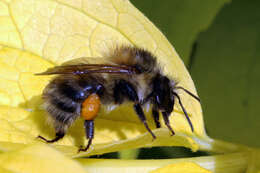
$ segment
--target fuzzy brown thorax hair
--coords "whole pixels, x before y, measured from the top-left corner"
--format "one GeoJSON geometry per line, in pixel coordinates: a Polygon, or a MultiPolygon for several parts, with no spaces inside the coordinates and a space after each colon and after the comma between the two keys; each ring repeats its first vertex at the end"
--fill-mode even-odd
{"type": "Polygon", "coordinates": [[[159,72],[159,68],[157,64],[155,56],[153,55],[149,52],[139,48],[128,46],[118,46],[120,47],[116,47],[113,51],[111,51],[109,55],[108,54],[110,60],[116,64],[123,65],[129,65],[133,66],[141,73],[159,72]]]}

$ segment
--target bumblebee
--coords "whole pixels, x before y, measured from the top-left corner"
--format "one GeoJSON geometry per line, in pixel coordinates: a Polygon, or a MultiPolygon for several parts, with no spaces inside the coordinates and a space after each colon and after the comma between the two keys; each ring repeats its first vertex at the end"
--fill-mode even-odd
{"type": "Polygon", "coordinates": [[[88,143],[85,147],[81,147],[78,151],[87,151],[91,145],[94,137],[94,120],[98,113],[101,105],[107,106],[113,104],[117,106],[126,102],[133,102],[133,108],[139,118],[154,140],[156,137],[149,127],[143,109],[144,106],[151,106],[153,119],[157,128],[161,127],[159,120],[159,113],[161,113],[165,124],[173,135],[175,134],[169,122],[169,117],[174,107],[175,100],[177,99],[193,132],[193,126],[177,92],[179,88],[200,102],[199,98],[184,88],[177,85],[176,81],[164,75],[155,57],[150,52],[140,48],[128,46],[120,46],[112,50],[102,62],[96,63],[102,59],[94,58],[95,63],[91,63],[92,58],[80,58],[72,60],[61,65],[51,68],[44,72],[36,75],[57,75],[46,87],[43,92],[44,107],[53,121],[56,134],[54,139],[49,140],[39,135],[40,138],[48,143],[52,143],[62,139],[73,122],[80,116],[84,119],[84,124],[86,136],[88,143]]]}

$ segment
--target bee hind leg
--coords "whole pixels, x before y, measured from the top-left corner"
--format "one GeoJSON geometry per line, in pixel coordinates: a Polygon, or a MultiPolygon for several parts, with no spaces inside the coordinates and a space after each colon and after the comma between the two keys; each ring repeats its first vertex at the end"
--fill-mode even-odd
{"type": "Polygon", "coordinates": [[[85,151],[87,151],[89,148],[91,146],[94,135],[94,121],[92,120],[85,120],[84,124],[87,140],[88,138],[88,143],[86,147],[84,149],[83,147],[79,148],[78,152],[85,151]]]}
{"type": "Polygon", "coordinates": [[[63,138],[65,134],[64,132],[57,132],[56,135],[57,136],[53,139],[49,140],[39,135],[37,138],[39,138],[43,140],[48,143],[53,143],[63,138]]]}

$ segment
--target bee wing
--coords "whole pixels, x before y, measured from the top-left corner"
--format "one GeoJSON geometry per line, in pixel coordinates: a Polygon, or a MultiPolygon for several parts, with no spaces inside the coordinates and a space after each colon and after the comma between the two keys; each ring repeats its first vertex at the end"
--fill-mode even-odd
{"type": "Polygon", "coordinates": [[[41,73],[37,73],[36,75],[45,75],[64,74],[80,74],[99,73],[109,73],[122,74],[126,74],[130,75],[132,74],[136,74],[136,70],[134,67],[125,65],[119,65],[108,61],[102,60],[100,59],[102,58],[79,58],[67,62],[62,64],[63,65],[52,67],[54,68],[50,68],[46,71],[41,73]],[[93,61],[97,62],[95,64],[91,64],[89,63],[90,61],[95,62],[93,61]],[[96,64],[99,59],[99,62],[102,62],[102,64],[96,64]]]}
{"type": "Polygon", "coordinates": [[[60,65],[62,66],[73,65],[77,65],[92,64],[106,64],[117,65],[109,60],[107,59],[109,58],[99,57],[80,57],[82,58],[78,58],[67,61],[60,65]]]}

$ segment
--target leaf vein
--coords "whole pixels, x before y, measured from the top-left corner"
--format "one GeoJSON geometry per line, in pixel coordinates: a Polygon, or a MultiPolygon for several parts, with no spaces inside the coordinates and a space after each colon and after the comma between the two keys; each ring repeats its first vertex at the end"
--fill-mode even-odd
{"type": "Polygon", "coordinates": [[[10,17],[12,21],[19,36],[22,47],[23,50],[24,48],[24,43],[22,35],[18,28],[18,27],[15,21],[14,17],[12,13],[12,11],[10,7],[10,4],[6,5],[8,6],[8,10],[9,10],[10,17]]]}

